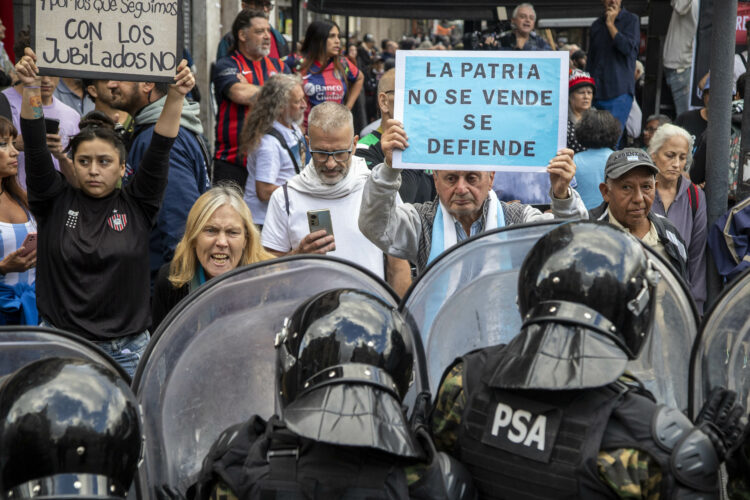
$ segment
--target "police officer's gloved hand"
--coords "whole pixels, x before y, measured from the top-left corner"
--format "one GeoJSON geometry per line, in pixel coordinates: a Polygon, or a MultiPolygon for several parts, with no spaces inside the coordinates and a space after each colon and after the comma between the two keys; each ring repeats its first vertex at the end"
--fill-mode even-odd
{"type": "Polygon", "coordinates": [[[721,387],[715,387],[711,392],[706,402],[700,411],[694,424],[707,435],[713,444],[720,461],[724,460],[742,443],[747,425],[747,420],[744,416],[745,410],[737,401],[737,393],[721,387]]]}

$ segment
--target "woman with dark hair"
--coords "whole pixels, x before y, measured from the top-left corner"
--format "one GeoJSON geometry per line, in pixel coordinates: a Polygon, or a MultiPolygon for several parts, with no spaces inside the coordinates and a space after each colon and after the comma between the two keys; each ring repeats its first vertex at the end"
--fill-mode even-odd
{"type": "Polygon", "coordinates": [[[303,84],[308,103],[308,108],[305,114],[304,130],[307,126],[307,117],[311,109],[322,102],[331,101],[346,105],[351,111],[356,103],[363,86],[363,76],[357,67],[341,54],[340,30],[335,22],[328,20],[314,21],[308,26],[302,48],[303,59],[299,72],[303,78],[303,84]]]}
{"type": "Polygon", "coordinates": [[[30,207],[39,224],[37,305],[44,324],[67,330],[94,342],[117,361],[132,375],[149,341],[150,307],[149,236],[159,210],[167,183],[170,150],[179,130],[184,97],[194,87],[194,77],[183,59],[176,70],[175,83],[169,87],[164,107],[156,124],[150,146],[132,180],[120,190],[120,181],[125,172],[125,148],[110,119],[83,120],[79,134],[72,138],[70,145],[74,173],[78,186],[72,186],[53,166],[47,145],[43,111],[39,96],[37,58],[31,48],[26,48],[24,57],[16,64],[16,71],[23,86],[21,124],[27,158],[27,179],[30,207]]]}
{"type": "Polygon", "coordinates": [[[599,188],[600,183],[604,182],[604,172],[607,159],[614,150],[621,134],[619,121],[609,112],[597,110],[592,108],[584,112],[575,128],[575,133],[578,141],[586,149],[575,154],[574,159],[576,166],[576,176],[577,184],[576,189],[580,195],[587,209],[591,210],[602,203],[602,197],[599,188]]]}
{"type": "Polygon", "coordinates": [[[20,186],[17,179],[18,169],[18,153],[14,144],[18,132],[10,120],[0,116],[0,260],[0,316],[0,325],[17,324],[37,324],[36,299],[34,289],[35,280],[36,250],[32,243],[26,243],[28,249],[24,244],[27,236],[36,234],[36,222],[30,213],[26,194],[20,186]]]}

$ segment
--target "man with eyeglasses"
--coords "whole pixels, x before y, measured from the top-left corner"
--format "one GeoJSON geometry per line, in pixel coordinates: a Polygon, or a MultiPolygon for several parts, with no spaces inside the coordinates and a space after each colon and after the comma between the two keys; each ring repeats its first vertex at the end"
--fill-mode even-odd
{"type": "MultiPolygon", "coordinates": [[[[270,27],[271,37],[271,41],[269,57],[276,58],[285,58],[290,52],[286,41],[282,34],[272,26],[270,27]]],[[[250,0],[246,1],[242,0],[241,4],[242,10],[258,10],[262,11],[268,16],[274,7],[274,2],[270,0],[250,0]]],[[[229,55],[234,44],[234,37],[231,30],[223,36],[218,46],[216,58],[218,60],[229,55]]]]}
{"type": "MultiPolygon", "coordinates": [[[[377,165],[384,162],[385,158],[380,141],[382,136],[383,130],[382,124],[394,117],[394,107],[395,67],[384,73],[378,84],[377,103],[381,113],[381,125],[376,130],[360,139],[357,145],[355,155],[364,159],[369,169],[373,168],[377,165]]],[[[399,190],[399,194],[402,200],[407,203],[422,203],[434,199],[436,194],[432,177],[421,170],[410,170],[402,172],[402,181],[399,190]]]]}
{"type": "Polygon", "coordinates": [[[530,51],[553,50],[545,39],[537,35],[534,30],[536,19],[536,13],[532,4],[528,3],[522,3],[514,8],[511,19],[513,29],[500,35],[499,43],[501,50],[523,50],[530,51]]]}
{"type": "Polygon", "coordinates": [[[354,134],[352,113],[345,106],[332,102],[326,102],[313,108],[309,116],[307,140],[310,148],[311,158],[303,170],[280,189],[276,189],[271,196],[265,218],[261,240],[264,248],[278,256],[301,254],[326,254],[351,261],[386,279],[399,294],[404,294],[410,283],[410,270],[408,262],[392,257],[384,258],[384,254],[360,232],[357,224],[364,185],[370,173],[363,159],[352,155],[359,139],[354,134]],[[308,212],[313,210],[329,210],[333,233],[328,235],[325,229],[310,232],[308,221],[308,212]]]}

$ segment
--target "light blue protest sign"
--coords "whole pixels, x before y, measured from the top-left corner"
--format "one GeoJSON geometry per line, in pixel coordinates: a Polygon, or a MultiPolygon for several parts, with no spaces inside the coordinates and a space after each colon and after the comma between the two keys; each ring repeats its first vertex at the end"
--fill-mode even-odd
{"type": "Polygon", "coordinates": [[[566,143],[568,88],[568,52],[541,52],[397,51],[396,59],[395,118],[403,123],[409,138],[409,148],[394,153],[394,168],[542,172],[547,164],[566,143]]]}

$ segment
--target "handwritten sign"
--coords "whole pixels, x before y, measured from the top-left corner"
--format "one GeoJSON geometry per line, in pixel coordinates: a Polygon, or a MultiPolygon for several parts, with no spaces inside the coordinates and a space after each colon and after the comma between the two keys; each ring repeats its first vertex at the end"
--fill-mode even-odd
{"type": "Polygon", "coordinates": [[[181,0],[36,0],[32,16],[33,47],[38,57],[37,63],[41,74],[79,78],[110,79],[142,81],[159,81],[172,82],[178,64],[182,57],[182,15],[181,0]]]}
{"type": "Polygon", "coordinates": [[[549,161],[566,143],[568,88],[568,54],[564,52],[474,52],[398,51],[396,55],[395,117],[402,122],[409,137],[409,147],[404,151],[394,153],[394,168],[542,172],[549,161]]]}

